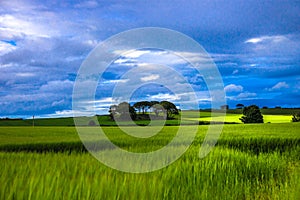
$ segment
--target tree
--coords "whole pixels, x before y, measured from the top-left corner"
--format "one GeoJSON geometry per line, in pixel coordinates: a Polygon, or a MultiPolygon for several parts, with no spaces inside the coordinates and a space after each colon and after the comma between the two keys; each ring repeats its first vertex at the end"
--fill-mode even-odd
{"type": "Polygon", "coordinates": [[[91,126],[96,126],[96,124],[94,120],[90,120],[88,125],[91,126]]]}
{"type": "Polygon", "coordinates": [[[263,123],[263,117],[258,106],[254,105],[250,105],[252,106],[244,107],[243,111],[243,115],[245,115],[240,118],[240,120],[244,123],[263,123]]]}
{"type": "Polygon", "coordinates": [[[243,109],[244,107],[244,105],[240,103],[238,104],[236,104],[236,108],[239,109],[243,109]]]}
{"type": "Polygon", "coordinates": [[[134,120],[135,118],[136,120],[136,114],[135,110],[130,104],[126,102],[123,102],[118,105],[112,105],[109,110],[114,120],[117,115],[118,115],[121,120],[129,120],[130,118],[134,120]]]}
{"type": "Polygon", "coordinates": [[[160,104],[165,110],[167,115],[167,119],[172,119],[174,115],[179,113],[178,110],[174,104],[168,101],[161,101],[160,104]]]}
{"type": "Polygon", "coordinates": [[[133,107],[137,109],[139,112],[140,114],[141,112],[142,106],[141,102],[137,102],[135,103],[134,103],[133,107]]]}
{"type": "Polygon", "coordinates": [[[118,106],[116,105],[111,105],[109,109],[110,116],[111,120],[114,120],[115,114],[116,116],[116,111],[118,106]]]}
{"type": "Polygon", "coordinates": [[[300,122],[300,112],[293,114],[292,121],[293,122],[300,122]]]}
{"type": "Polygon", "coordinates": [[[229,106],[227,105],[224,105],[220,106],[220,109],[223,110],[228,110],[229,108],[229,106]]]}
{"type": "Polygon", "coordinates": [[[147,111],[150,107],[150,105],[151,107],[150,102],[146,101],[141,101],[140,103],[143,115],[144,113],[145,115],[145,111],[147,111]]]}
{"type": "Polygon", "coordinates": [[[142,110],[142,114],[146,114],[144,113],[151,107],[151,103],[147,101],[139,101],[141,102],[137,102],[132,106],[135,108],[139,111],[140,114],[141,112],[142,110]]]}
{"type": "Polygon", "coordinates": [[[164,111],[164,107],[163,109],[162,105],[159,104],[159,101],[158,103],[151,106],[151,108],[155,114],[157,118],[159,114],[160,113],[164,111]]]}
{"type": "Polygon", "coordinates": [[[159,104],[159,101],[150,101],[149,104],[150,102],[150,107],[151,107],[156,104],[159,104]]]}

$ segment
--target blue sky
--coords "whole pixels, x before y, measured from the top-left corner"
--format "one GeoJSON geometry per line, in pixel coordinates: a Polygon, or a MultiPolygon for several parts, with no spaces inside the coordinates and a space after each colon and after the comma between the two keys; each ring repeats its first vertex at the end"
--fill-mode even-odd
{"type": "MultiPolygon", "coordinates": [[[[45,117],[68,116],[72,115],[72,91],[77,72],[82,62],[93,48],[100,42],[117,33],[134,28],[147,27],[159,27],[171,29],[181,32],[192,38],[202,45],[214,60],[222,76],[225,87],[227,102],[233,108],[238,102],[246,105],[255,104],[262,106],[300,107],[300,3],[296,1],[201,1],[194,0],[188,1],[92,1],[64,1],[50,0],[46,1],[10,0],[0,2],[0,117],[23,117],[35,115],[45,117]]],[[[176,100],[173,94],[165,88],[158,91],[159,86],[148,86],[146,97],[151,99],[164,100],[176,100]]],[[[101,104],[103,111],[109,102],[110,91],[114,88],[116,76],[108,75],[105,81],[99,85],[104,84],[107,92],[97,96],[97,103],[101,104]]],[[[199,98],[205,108],[210,97],[199,88],[199,98]]],[[[142,62],[153,57],[142,54],[138,58],[142,62]]],[[[134,94],[141,98],[144,93],[142,88],[134,94]]],[[[190,73],[189,79],[196,81],[197,77],[190,73]]],[[[113,65],[110,70],[119,70],[117,65],[113,65]]]]}

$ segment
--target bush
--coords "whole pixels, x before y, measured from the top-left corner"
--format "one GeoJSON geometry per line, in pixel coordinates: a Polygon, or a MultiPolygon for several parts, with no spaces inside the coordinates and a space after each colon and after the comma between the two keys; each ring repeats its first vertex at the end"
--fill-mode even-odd
{"type": "Polygon", "coordinates": [[[293,122],[300,122],[300,112],[299,112],[295,114],[293,114],[292,121],[293,122]]]}
{"type": "Polygon", "coordinates": [[[252,106],[244,107],[243,111],[243,115],[245,115],[240,118],[240,120],[244,123],[263,123],[264,121],[263,122],[263,117],[258,106],[254,105],[250,105],[252,106]]]}

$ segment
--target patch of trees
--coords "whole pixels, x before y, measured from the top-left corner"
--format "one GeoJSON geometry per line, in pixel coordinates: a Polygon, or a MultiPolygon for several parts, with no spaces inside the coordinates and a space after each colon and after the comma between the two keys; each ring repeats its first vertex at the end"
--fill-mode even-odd
{"type": "Polygon", "coordinates": [[[131,120],[129,119],[135,120],[136,118],[136,112],[134,108],[130,104],[126,102],[123,102],[117,105],[111,105],[109,111],[111,119],[113,120],[117,118],[119,118],[121,120],[131,120]]]}
{"type": "Polygon", "coordinates": [[[223,105],[219,107],[221,108],[219,109],[224,110],[228,110],[229,109],[229,105],[223,105]]]}
{"type": "Polygon", "coordinates": [[[118,118],[120,120],[136,120],[140,117],[138,116],[143,116],[142,119],[149,119],[149,115],[148,112],[151,111],[153,112],[156,118],[160,118],[158,117],[163,116],[168,119],[172,119],[175,115],[179,114],[179,112],[175,105],[171,102],[167,101],[160,101],[162,102],[154,101],[141,101],[135,103],[131,106],[128,102],[123,102],[117,105],[114,105],[110,106],[109,111],[111,119],[114,120],[118,118]]]}
{"type": "Polygon", "coordinates": [[[244,107],[243,110],[243,116],[239,119],[244,123],[261,123],[265,122],[263,120],[263,115],[262,115],[260,110],[258,106],[254,105],[250,105],[252,106],[244,107]]]}
{"type": "Polygon", "coordinates": [[[292,122],[300,122],[300,112],[293,114],[292,118],[292,122]]]}

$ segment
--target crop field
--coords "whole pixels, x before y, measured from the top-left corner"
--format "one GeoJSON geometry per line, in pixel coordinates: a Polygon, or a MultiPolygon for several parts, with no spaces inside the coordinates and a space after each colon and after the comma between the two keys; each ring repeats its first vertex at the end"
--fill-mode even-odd
{"type": "MultiPolygon", "coordinates": [[[[209,123],[211,121],[215,121],[219,122],[223,120],[222,114],[217,112],[215,113],[213,118],[211,118],[211,111],[201,110],[200,112],[192,111],[184,111],[184,116],[182,119],[176,115],[174,120],[166,120],[166,125],[179,125],[180,123],[189,125],[196,124],[200,121],[209,123]]],[[[300,109],[260,109],[264,117],[264,123],[287,123],[291,122],[292,118],[292,114],[300,111],[300,109]]],[[[35,126],[74,126],[74,122],[73,118],[69,117],[70,118],[41,118],[34,121],[35,126]]],[[[0,119],[0,126],[32,126],[33,124],[32,119],[20,119],[16,120],[8,119],[0,119]]],[[[228,110],[224,119],[224,123],[240,123],[242,122],[238,119],[243,115],[241,114],[242,110],[240,109],[236,109],[232,110],[228,110]]],[[[99,115],[97,117],[100,125],[105,126],[117,126],[116,122],[111,121],[108,115],[99,115]]],[[[141,125],[148,125],[150,120],[139,120],[134,123],[141,125]]],[[[129,123],[127,121],[119,123],[125,125],[129,123]]]]}
{"type": "MultiPolygon", "coordinates": [[[[291,118],[292,119],[291,115],[281,115],[275,114],[277,115],[271,114],[263,114],[265,124],[266,123],[286,123],[291,122],[291,118]]],[[[201,117],[199,118],[189,118],[190,120],[209,121],[222,121],[223,119],[223,117],[219,117],[217,116],[212,119],[211,118],[209,114],[211,113],[207,112],[202,112],[201,117]]],[[[242,114],[237,114],[227,113],[225,118],[225,122],[231,123],[230,122],[240,123],[242,122],[238,119],[241,118],[242,114]]]]}
{"type": "MultiPolygon", "coordinates": [[[[204,158],[199,158],[199,149],[209,126],[199,126],[195,140],[185,154],[169,166],[157,171],[141,174],[136,174],[121,172],[110,168],[99,162],[85,150],[74,127],[0,127],[0,199],[297,199],[300,195],[300,142],[299,123],[266,123],[264,124],[251,124],[247,125],[241,124],[224,125],[223,131],[215,148],[204,158]]],[[[126,135],[117,127],[103,127],[104,131],[111,141],[121,148],[135,152],[147,152],[161,148],[171,141],[178,130],[178,126],[166,126],[156,135],[147,139],[136,138],[126,135]]],[[[108,154],[115,150],[103,147],[100,151],[108,154]]],[[[191,126],[184,126],[187,137],[189,137],[191,126]]],[[[98,127],[82,127],[96,133],[98,127]]],[[[180,147],[180,143],[170,148],[175,151],[180,147]]],[[[124,165],[126,165],[126,158],[124,158],[124,165]]]]}

